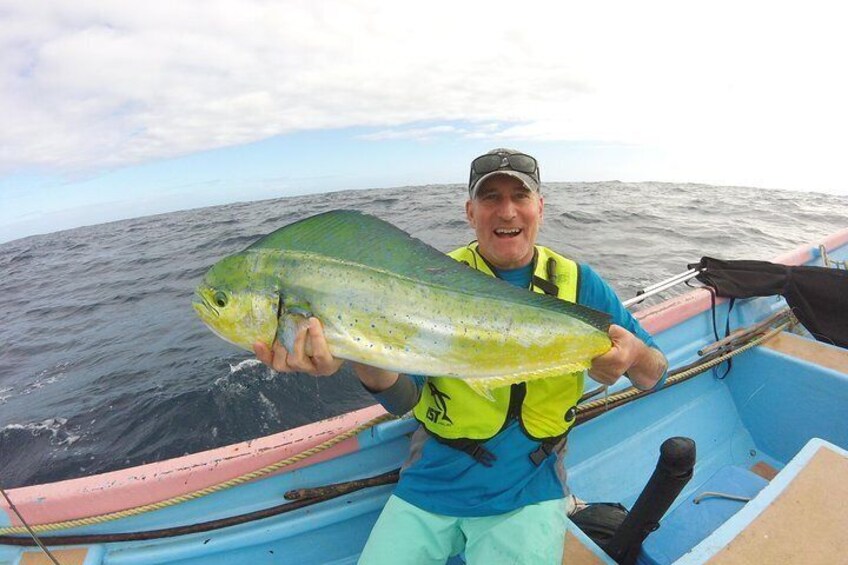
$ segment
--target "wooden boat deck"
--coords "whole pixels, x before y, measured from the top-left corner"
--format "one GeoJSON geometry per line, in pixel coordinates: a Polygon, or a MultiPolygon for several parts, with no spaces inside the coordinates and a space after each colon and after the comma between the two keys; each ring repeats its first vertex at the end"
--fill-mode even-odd
{"type": "MultiPolygon", "coordinates": [[[[78,548],[74,549],[66,549],[52,550],[53,556],[63,565],[83,565],[88,554],[88,548],[78,548]]],[[[46,554],[39,550],[26,551],[21,557],[20,565],[53,565],[53,563],[46,554]]]]}
{"type": "Polygon", "coordinates": [[[821,439],[812,439],[775,478],[771,483],[740,511],[678,561],[680,565],[708,563],[731,565],[770,563],[802,563],[814,565],[841,562],[845,555],[844,526],[848,521],[848,451],[821,439]]]}
{"type": "Polygon", "coordinates": [[[837,562],[845,557],[844,527],[848,522],[848,454],[837,452],[827,447],[821,447],[772,503],[709,562],[726,565],[790,562],[812,564],[825,564],[837,562]]]}
{"type": "Polygon", "coordinates": [[[837,348],[790,333],[784,332],[767,341],[763,346],[793,357],[843,373],[848,374],[848,350],[837,348]]]}

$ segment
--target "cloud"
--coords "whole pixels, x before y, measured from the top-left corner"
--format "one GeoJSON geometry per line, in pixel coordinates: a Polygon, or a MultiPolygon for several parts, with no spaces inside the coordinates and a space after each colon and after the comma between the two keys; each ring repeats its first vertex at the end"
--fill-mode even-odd
{"type": "Polygon", "coordinates": [[[471,8],[434,4],[417,8],[361,2],[275,2],[232,0],[210,4],[202,1],[132,4],[88,2],[42,4],[23,1],[8,8],[0,26],[0,79],[3,85],[0,95],[0,171],[17,166],[44,166],[59,169],[118,166],[244,143],[294,131],[354,126],[387,127],[424,120],[515,118],[521,104],[566,95],[580,86],[569,76],[549,76],[541,90],[533,76],[540,70],[531,53],[521,53],[533,35],[514,25],[516,51],[499,58],[497,66],[514,70],[512,79],[499,86],[498,99],[486,95],[493,72],[487,43],[466,22],[496,23],[497,14],[475,14],[471,8]]]}
{"type": "Polygon", "coordinates": [[[359,138],[364,140],[375,141],[406,139],[421,141],[427,141],[439,137],[447,135],[463,135],[466,133],[463,129],[452,126],[444,125],[418,128],[402,128],[384,129],[371,133],[360,135],[359,138]]]}
{"type": "Polygon", "coordinates": [[[34,166],[64,173],[123,166],[242,144],[297,131],[358,126],[376,129],[363,139],[430,139],[441,136],[546,140],[587,140],[716,153],[721,159],[768,150],[800,151],[811,141],[836,144],[848,125],[843,103],[848,94],[840,57],[847,49],[839,22],[825,5],[814,2],[790,9],[763,2],[717,2],[699,6],[676,2],[489,3],[433,2],[414,4],[357,0],[268,2],[264,0],[181,1],[132,3],[90,1],[43,3],[21,0],[6,3],[0,23],[0,173],[34,166]],[[775,147],[781,138],[789,147],[775,147]]]}

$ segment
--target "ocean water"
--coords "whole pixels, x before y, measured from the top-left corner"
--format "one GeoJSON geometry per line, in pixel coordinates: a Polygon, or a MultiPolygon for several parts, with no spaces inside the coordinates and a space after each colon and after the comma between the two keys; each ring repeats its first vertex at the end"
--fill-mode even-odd
{"type": "MultiPolygon", "coordinates": [[[[333,209],[356,209],[382,217],[444,252],[474,238],[464,218],[465,190],[459,184],[331,193],[227,205],[122,221],[22,239],[0,245],[0,294],[3,304],[0,331],[0,485],[6,488],[76,477],[160,460],[274,433],[372,404],[372,399],[347,370],[321,380],[300,374],[275,375],[246,353],[217,338],[198,320],[190,306],[194,287],[211,264],[271,231],[301,218],[333,209]]],[[[592,266],[626,299],[645,286],[679,272],[705,255],[728,259],[767,259],[848,226],[848,198],[820,194],[683,184],[605,182],[550,184],[545,190],[545,219],[539,241],[592,266]]]]}

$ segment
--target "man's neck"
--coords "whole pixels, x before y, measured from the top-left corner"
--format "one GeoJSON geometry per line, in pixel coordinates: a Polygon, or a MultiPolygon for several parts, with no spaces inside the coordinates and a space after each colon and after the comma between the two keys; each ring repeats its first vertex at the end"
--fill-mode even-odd
{"type": "Polygon", "coordinates": [[[494,274],[499,278],[515,286],[522,288],[529,288],[532,276],[532,262],[522,267],[510,269],[500,269],[496,268],[494,274]]]}

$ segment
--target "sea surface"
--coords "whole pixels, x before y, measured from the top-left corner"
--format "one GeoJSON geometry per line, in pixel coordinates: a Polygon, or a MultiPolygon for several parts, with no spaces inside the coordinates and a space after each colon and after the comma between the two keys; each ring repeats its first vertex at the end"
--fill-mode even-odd
{"type": "MultiPolygon", "coordinates": [[[[371,397],[347,370],[321,380],[298,374],[276,375],[241,350],[216,337],[198,320],[191,307],[193,290],[210,264],[289,222],[332,209],[356,209],[384,218],[440,250],[447,251],[474,238],[464,218],[465,189],[457,184],[339,192],[205,208],[122,221],[31,237],[0,245],[0,485],[6,488],[65,479],[152,462],[274,433],[373,404],[371,397]]],[[[594,267],[626,299],[653,282],[686,270],[686,265],[705,255],[726,259],[768,259],[848,226],[848,198],[821,194],[685,184],[604,182],[548,184],[545,190],[545,218],[539,242],[594,267]]]]}

